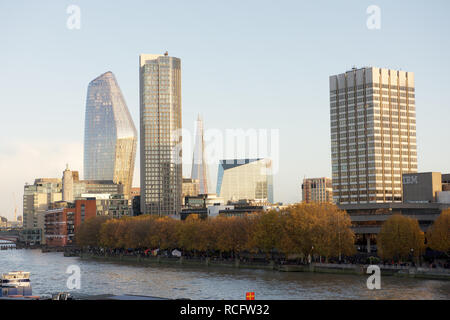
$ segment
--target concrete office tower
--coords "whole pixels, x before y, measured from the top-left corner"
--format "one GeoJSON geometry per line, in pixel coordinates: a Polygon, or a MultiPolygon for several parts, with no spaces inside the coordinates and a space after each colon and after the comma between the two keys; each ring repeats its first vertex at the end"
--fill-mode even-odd
{"type": "Polygon", "coordinates": [[[182,154],[181,145],[182,141],[181,134],[182,123],[181,104],[181,62],[180,58],[170,57],[167,53],[163,55],[155,55],[141,54],[139,59],[140,81],[140,132],[141,180],[141,212],[145,214],[168,215],[179,214],[181,210],[182,188],[182,154]]]}
{"type": "Polygon", "coordinates": [[[302,186],[302,201],[306,203],[333,203],[332,180],[329,178],[323,177],[321,178],[304,178],[302,186]]]}
{"type": "Polygon", "coordinates": [[[194,149],[191,175],[191,179],[195,179],[199,181],[199,194],[208,194],[208,174],[207,165],[205,157],[205,149],[203,131],[203,121],[199,115],[197,120],[197,124],[194,149]]]}
{"type": "Polygon", "coordinates": [[[84,152],[84,179],[89,180],[111,180],[124,186],[124,193],[127,199],[131,190],[137,144],[137,132],[119,86],[112,72],[106,72],[90,82],[87,94],[85,125],[84,152]]]}
{"type": "Polygon", "coordinates": [[[68,163],[63,173],[62,184],[62,200],[68,202],[73,202],[74,198],[73,194],[74,188],[74,180],[72,171],[69,170],[69,168],[68,163]]]}
{"type": "Polygon", "coordinates": [[[333,194],[335,203],[342,204],[402,202],[402,174],[417,172],[416,129],[416,114],[415,103],[414,74],[409,72],[369,67],[358,69],[354,68],[342,74],[330,76],[330,106],[333,194]]]}
{"type": "Polygon", "coordinates": [[[273,203],[273,188],[272,167],[270,159],[247,159],[221,160],[219,164],[216,192],[218,196],[223,198],[225,203],[229,201],[233,202],[241,200],[247,200],[264,203],[273,203]]]}

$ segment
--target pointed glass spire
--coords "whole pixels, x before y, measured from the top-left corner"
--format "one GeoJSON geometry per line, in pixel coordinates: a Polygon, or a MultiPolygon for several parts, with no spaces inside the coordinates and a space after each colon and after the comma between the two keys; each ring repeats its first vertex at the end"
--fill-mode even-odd
{"type": "Polygon", "coordinates": [[[205,148],[203,132],[203,121],[200,114],[196,122],[196,127],[195,142],[193,156],[191,176],[192,179],[199,179],[199,194],[208,194],[208,174],[207,165],[205,157],[205,148]]]}

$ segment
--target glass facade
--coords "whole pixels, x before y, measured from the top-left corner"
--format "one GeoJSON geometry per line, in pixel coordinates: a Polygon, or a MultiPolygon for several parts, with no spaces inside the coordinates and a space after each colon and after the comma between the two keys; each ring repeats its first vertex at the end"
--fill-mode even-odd
{"type": "Polygon", "coordinates": [[[221,160],[219,166],[218,170],[217,187],[216,191],[217,195],[224,199],[225,203],[229,201],[247,200],[258,201],[265,203],[273,203],[273,180],[271,166],[271,161],[267,159],[238,159],[234,160],[221,160]]]}
{"type": "Polygon", "coordinates": [[[195,138],[195,144],[193,156],[191,175],[191,179],[199,180],[199,194],[208,194],[208,176],[207,163],[205,157],[205,148],[203,132],[203,121],[200,116],[198,116],[196,133],[195,138]]]}
{"type": "Polygon", "coordinates": [[[85,124],[84,157],[84,178],[87,180],[110,180],[123,185],[123,192],[128,199],[131,190],[137,144],[137,132],[122,94],[115,77],[112,72],[106,72],[89,83],[87,96],[85,124]]]}
{"type": "Polygon", "coordinates": [[[140,140],[141,146],[140,150],[141,156],[141,210],[143,214],[171,215],[180,213],[182,197],[182,175],[181,130],[182,126],[181,101],[181,59],[164,55],[153,55],[141,54],[140,59],[140,140]]]}

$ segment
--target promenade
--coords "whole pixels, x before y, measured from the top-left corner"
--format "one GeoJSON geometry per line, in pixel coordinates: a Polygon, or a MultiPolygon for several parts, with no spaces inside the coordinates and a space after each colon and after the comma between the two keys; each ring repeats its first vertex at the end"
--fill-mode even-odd
{"type": "MultiPolygon", "coordinates": [[[[182,266],[205,267],[217,267],[272,270],[282,272],[308,272],[338,274],[366,275],[368,264],[353,264],[321,263],[313,262],[309,264],[288,264],[272,260],[262,261],[251,261],[247,259],[221,259],[205,257],[187,257],[183,256],[179,257],[145,256],[129,254],[98,254],[82,252],[76,254],[82,259],[89,259],[120,263],[127,263],[143,265],[149,265],[161,264],[182,266]]],[[[450,269],[440,268],[417,267],[407,266],[377,264],[380,268],[382,276],[391,276],[443,280],[450,280],[450,269]]],[[[67,256],[74,256],[74,253],[67,253],[67,256]]]]}

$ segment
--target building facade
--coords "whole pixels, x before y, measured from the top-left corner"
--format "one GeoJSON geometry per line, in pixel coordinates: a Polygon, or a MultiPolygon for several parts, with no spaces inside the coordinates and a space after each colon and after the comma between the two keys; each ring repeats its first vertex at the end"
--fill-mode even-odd
{"type": "Polygon", "coordinates": [[[414,74],[409,72],[369,67],[358,69],[354,68],[346,73],[330,76],[330,101],[331,141],[333,194],[335,203],[340,204],[402,202],[402,174],[417,172],[416,127],[416,119],[414,74]]]}
{"type": "Polygon", "coordinates": [[[197,196],[200,194],[199,191],[200,187],[199,186],[199,181],[200,180],[196,179],[183,178],[182,191],[182,201],[183,205],[185,202],[185,198],[189,196],[197,196]]]}
{"type": "Polygon", "coordinates": [[[33,185],[26,184],[24,187],[23,204],[23,221],[24,235],[30,235],[26,237],[25,242],[39,244],[45,243],[45,237],[43,237],[45,225],[45,214],[51,203],[63,200],[62,199],[62,183],[61,179],[44,178],[36,179],[35,180],[33,185]]]}
{"type": "Polygon", "coordinates": [[[263,203],[273,203],[273,182],[271,166],[271,160],[260,158],[258,159],[247,159],[221,160],[219,164],[216,193],[219,197],[223,198],[225,202],[243,200],[252,200],[263,203]]]}
{"type": "Polygon", "coordinates": [[[306,203],[332,203],[333,199],[332,180],[329,178],[324,177],[320,178],[308,178],[303,180],[302,189],[302,201],[306,203]]]}
{"type": "Polygon", "coordinates": [[[141,200],[141,212],[145,214],[168,215],[177,215],[181,212],[182,190],[182,167],[181,130],[182,126],[181,101],[181,62],[180,58],[170,57],[167,53],[163,55],[155,55],[141,54],[139,59],[140,79],[140,128],[141,200]]]}
{"type": "Polygon", "coordinates": [[[90,82],[88,88],[86,106],[84,148],[84,178],[87,180],[111,180],[115,183],[124,185],[124,194],[128,199],[132,184],[132,180],[134,172],[135,158],[137,145],[137,132],[119,86],[113,73],[111,72],[106,72],[90,82]]]}
{"type": "Polygon", "coordinates": [[[65,246],[73,243],[75,235],[74,223],[75,217],[75,208],[59,208],[57,209],[48,210],[45,216],[45,231],[46,245],[54,247],[65,246]]]}

